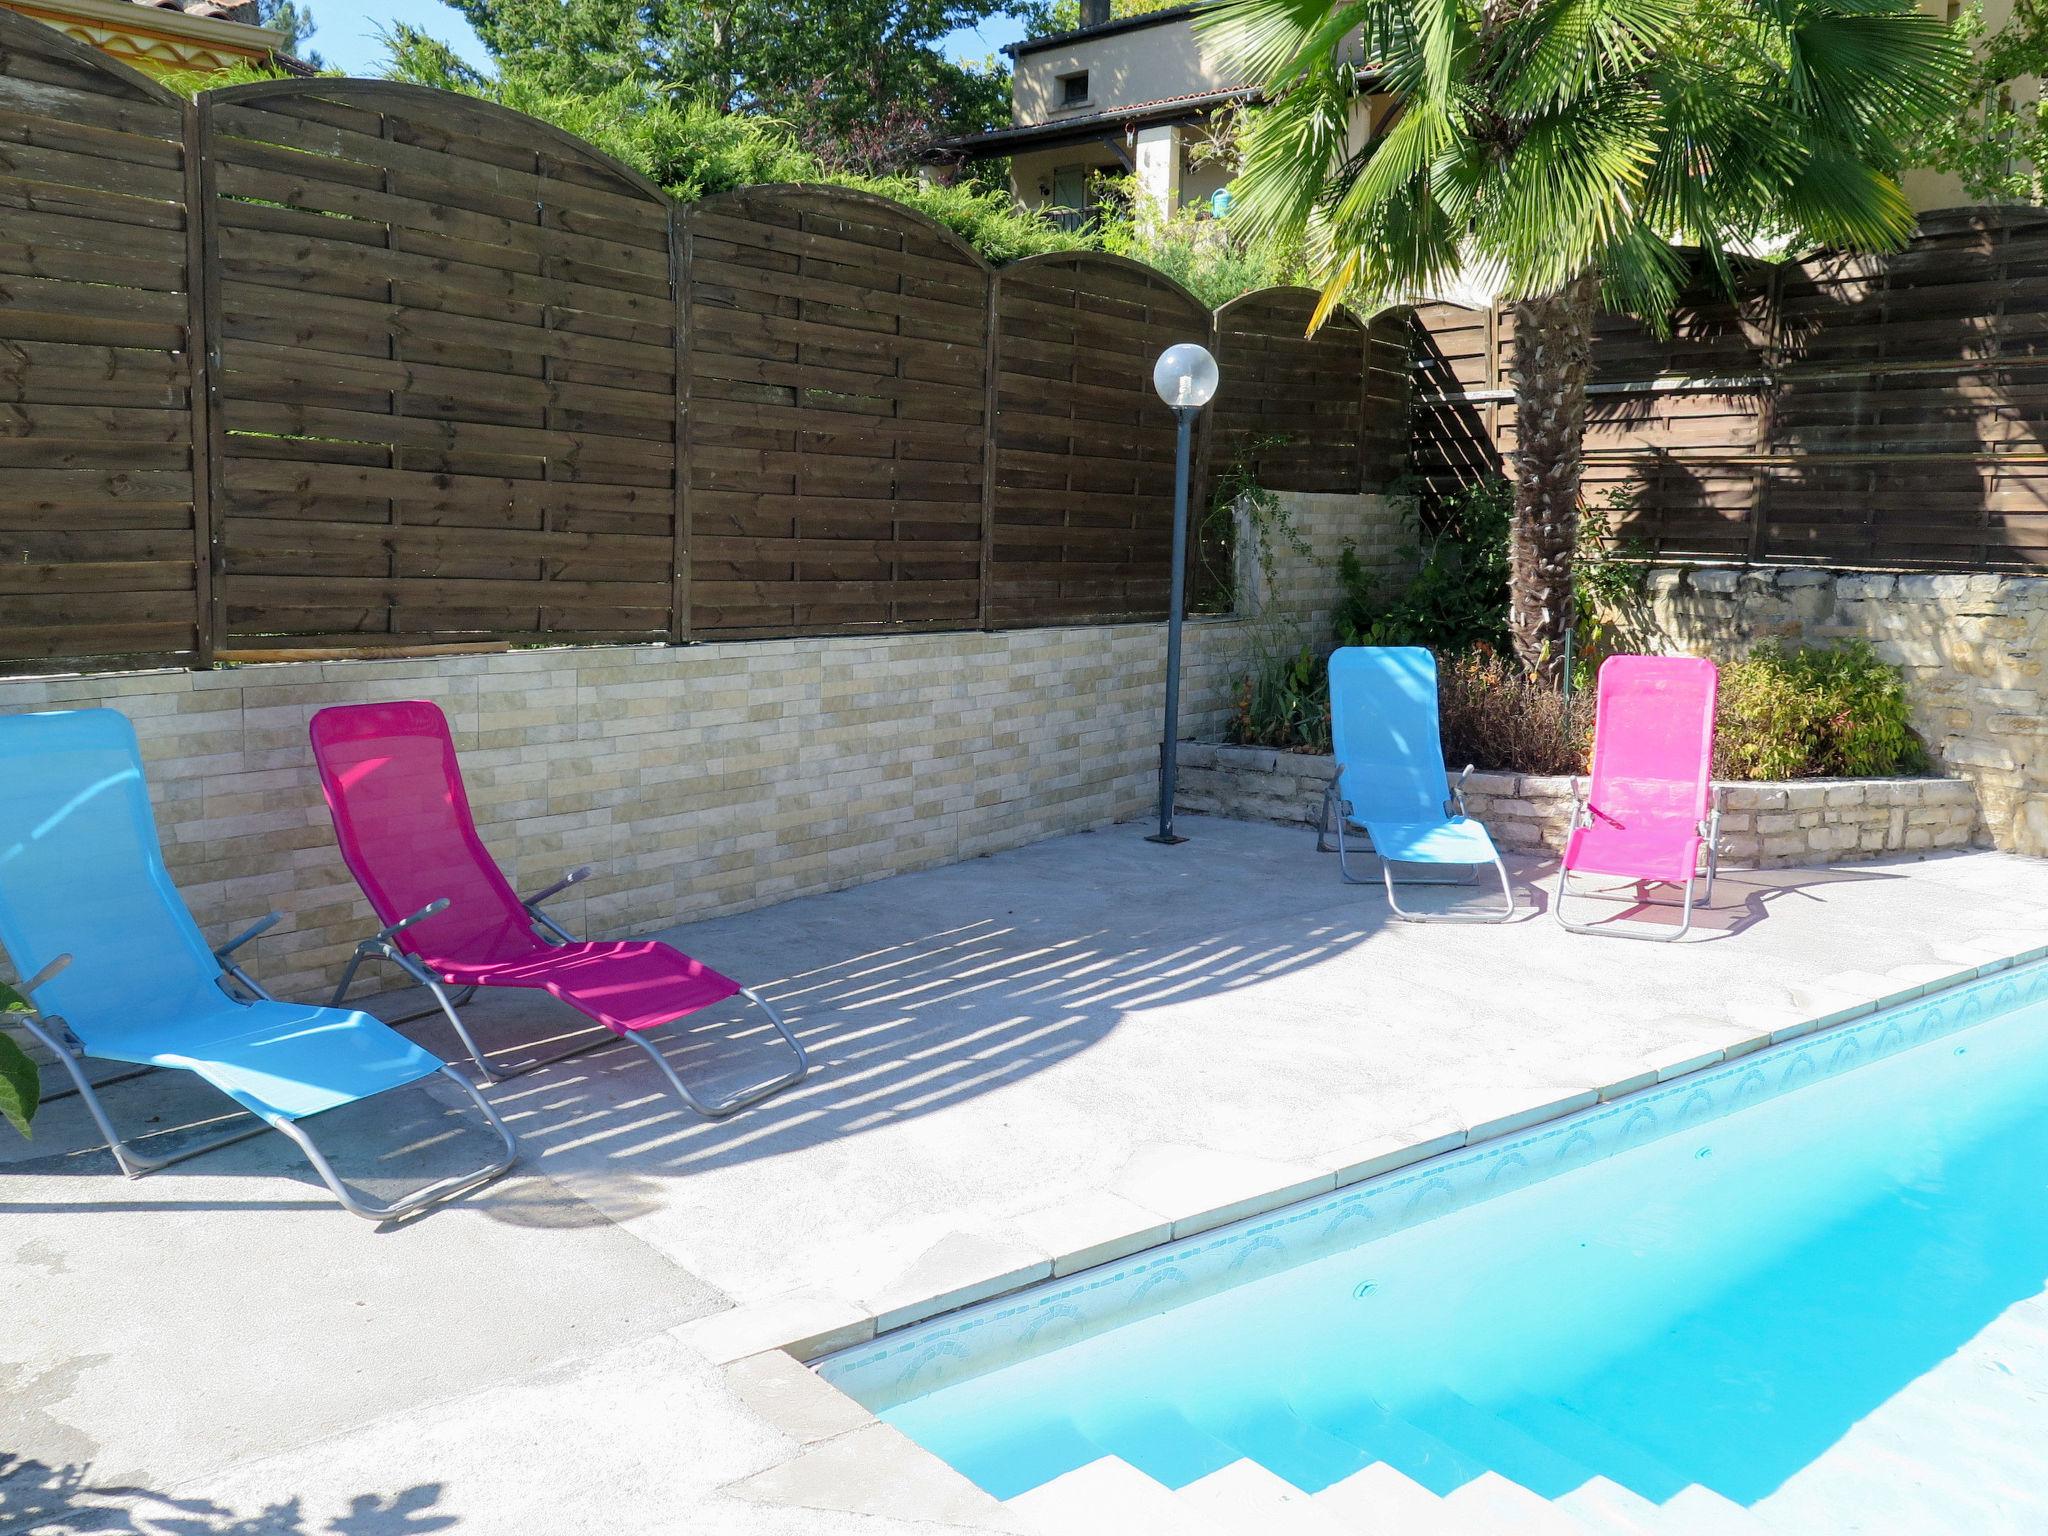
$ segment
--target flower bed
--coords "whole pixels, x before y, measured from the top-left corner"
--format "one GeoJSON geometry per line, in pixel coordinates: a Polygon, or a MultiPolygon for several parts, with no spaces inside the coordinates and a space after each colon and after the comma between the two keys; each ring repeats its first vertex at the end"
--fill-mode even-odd
{"type": "MultiPolygon", "coordinates": [[[[1968,846],[1979,829],[1975,789],[1965,780],[1934,778],[1882,778],[1729,783],[1721,789],[1721,844],[1725,863],[1732,866],[1816,865],[1891,854],[1968,846]]],[[[1331,757],[1204,743],[1186,743],[1180,748],[1179,810],[1291,825],[1313,826],[1336,767],[1331,757]]],[[[1570,778],[1474,772],[1465,784],[1467,807],[1503,848],[1558,850],[1569,819],[1570,778]]]]}

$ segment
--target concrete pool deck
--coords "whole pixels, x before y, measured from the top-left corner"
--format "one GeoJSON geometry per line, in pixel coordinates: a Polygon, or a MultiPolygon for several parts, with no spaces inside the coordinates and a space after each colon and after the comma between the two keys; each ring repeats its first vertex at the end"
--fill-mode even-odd
{"type": "MultiPolygon", "coordinates": [[[[1395,924],[1376,888],[1344,886],[1300,831],[1188,817],[1189,845],[1161,850],[1126,826],[675,930],[668,937],[784,1004],[819,1066],[802,1087],[722,1123],[698,1121],[630,1050],[583,1057],[489,1091],[522,1140],[523,1164],[496,1186],[399,1228],[378,1232],[335,1208],[281,1137],[267,1136],[132,1184],[114,1176],[75,1098],[48,1105],[32,1143],[0,1137],[0,1529],[203,1533],[1024,1531],[1036,1528],[813,1380],[775,1347],[840,1338],[1085,1263],[1359,1177],[1401,1150],[1520,1123],[2037,946],[2048,938],[2048,864],[1981,852],[1821,871],[1731,872],[1688,943],[1660,946],[1574,937],[1548,920],[1540,862],[1514,867],[1525,916],[1503,927],[1395,924]]],[[[476,1134],[438,1090],[340,1112],[338,1166],[369,1184],[471,1155],[476,1134]]],[[[108,1090],[112,1113],[176,1127],[220,1103],[181,1074],[152,1074],[108,1090]]],[[[722,1079],[774,1064],[711,1027],[670,1052],[683,1073],[722,1079]]],[[[479,999],[475,1019],[519,1039],[558,1017],[515,997],[479,999]]]]}

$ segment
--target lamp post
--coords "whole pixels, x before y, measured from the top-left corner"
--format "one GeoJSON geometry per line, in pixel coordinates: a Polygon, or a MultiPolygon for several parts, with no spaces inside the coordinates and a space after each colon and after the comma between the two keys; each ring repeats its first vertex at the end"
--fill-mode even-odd
{"type": "Polygon", "coordinates": [[[1164,728],[1161,748],[1158,831],[1146,840],[1171,846],[1187,840],[1172,830],[1177,768],[1178,709],[1188,518],[1191,428],[1202,408],[1214,397],[1220,380],[1217,362],[1205,348],[1192,342],[1170,346],[1156,362],[1152,382],[1163,401],[1173,410],[1178,424],[1164,728]]]}

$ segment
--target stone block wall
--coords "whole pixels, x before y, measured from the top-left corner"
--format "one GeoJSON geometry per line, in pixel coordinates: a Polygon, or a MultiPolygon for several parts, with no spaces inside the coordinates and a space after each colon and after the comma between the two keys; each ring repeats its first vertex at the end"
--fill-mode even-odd
{"type": "MultiPolygon", "coordinates": [[[[1743,867],[1810,866],[1870,857],[1967,846],[1977,826],[1977,804],[1969,782],[1943,779],[1871,779],[1729,784],[1722,789],[1721,845],[1726,865],[1743,867]]],[[[1180,809],[1286,825],[1315,826],[1325,788],[1336,777],[1333,758],[1213,745],[1183,747],[1180,809]]],[[[1570,778],[1475,772],[1464,784],[1467,812],[1485,824],[1500,848],[1559,852],[1570,824],[1570,778]]]]}
{"type": "Polygon", "coordinates": [[[2048,649],[2048,578],[1996,575],[1851,574],[1820,570],[1699,567],[1653,569],[1638,600],[1618,618],[1628,642],[1643,649],[1736,657],[1769,638],[1819,644],[1856,636],[1871,641],[1879,655],[1903,667],[1914,723],[1945,770],[1970,781],[1982,811],[1978,835],[1998,847],[2032,854],[2048,854],[2048,683],[2042,676],[2048,649]]]}
{"type": "MultiPolygon", "coordinates": [[[[309,717],[326,704],[408,698],[433,699],[449,714],[482,836],[520,889],[533,889],[586,862],[598,872],[549,907],[572,930],[614,937],[845,886],[1145,814],[1154,803],[1165,647],[1163,623],[974,632],[532,650],[402,661],[296,662],[222,669],[0,681],[0,712],[109,705],[128,713],[139,731],[168,864],[204,931],[218,943],[273,908],[287,919],[247,952],[253,973],[286,996],[318,996],[352,948],[375,924],[338,855],[306,743],[309,717]]],[[[1309,613],[1332,602],[1331,560],[1343,538],[1392,546],[1398,510],[1383,497],[1295,497],[1316,540],[1312,559],[1282,551],[1284,605],[1309,613]]],[[[1261,626],[1241,619],[1202,619],[1187,626],[1182,726],[1190,735],[1219,732],[1261,626]]]]}
{"type": "MultiPolygon", "coordinates": [[[[1969,846],[1979,817],[1972,785],[1952,779],[1860,779],[1735,783],[1721,787],[1720,843],[1725,865],[1740,867],[1815,866],[1864,858],[1969,846]]],[[[1570,778],[1476,773],[1466,783],[1466,806],[1503,847],[1560,852],[1571,820],[1570,778]]]]}

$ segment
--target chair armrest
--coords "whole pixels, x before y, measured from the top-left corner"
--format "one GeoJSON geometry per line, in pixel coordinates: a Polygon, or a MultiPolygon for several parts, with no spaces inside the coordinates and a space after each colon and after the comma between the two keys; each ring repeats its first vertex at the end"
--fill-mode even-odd
{"type": "Polygon", "coordinates": [[[523,906],[531,911],[573,885],[590,877],[594,872],[592,866],[584,865],[571,870],[567,875],[532,895],[521,899],[523,906]]]}
{"type": "Polygon", "coordinates": [[[213,951],[215,958],[226,966],[235,951],[257,938],[281,921],[282,916],[280,912],[273,911],[252,925],[238,936],[213,951]]]}
{"type": "Polygon", "coordinates": [[[434,900],[416,912],[379,930],[367,943],[374,946],[388,943],[403,930],[422,920],[446,910],[451,902],[446,897],[434,900]]]}
{"type": "Polygon", "coordinates": [[[1469,816],[1465,799],[1465,783],[1475,768],[1474,764],[1468,763],[1458,776],[1445,806],[1446,812],[1462,817],[1469,816]]]}
{"type": "Polygon", "coordinates": [[[30,998],[33,993],[67,968],[73,961],[73,955],[68,952],[60,954],[25,981],[13,983],[11,989],[25,999],[30,998]]]}

